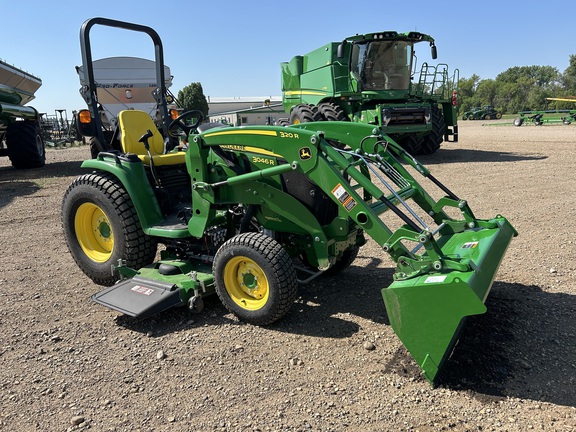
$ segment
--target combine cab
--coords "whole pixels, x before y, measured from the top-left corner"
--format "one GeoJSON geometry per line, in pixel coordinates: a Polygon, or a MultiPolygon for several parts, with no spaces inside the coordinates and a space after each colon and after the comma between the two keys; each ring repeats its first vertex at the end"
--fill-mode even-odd
{"type": "Polygon", "coordinates": [[[423,62],[418,75],[416,69],[415,45],[419,43],[428,43],[432,48],[432,58],[436,59],[436,46],[432,37],[418,32],[401,33],[387,31],[346,38],[342,43],[332,42],[307,54],[294,57],[290,62],[282,63],[282,87],[284,108],[290,115],[290,123],[295,124],[310,121],[351,121],[374,125],[401,144],[411,154],[431,154],[439,148],[443,140],[458,140],[457,115],[457,97],[458,69],[450,76],[447,64],[433,66],[423,62]]]}

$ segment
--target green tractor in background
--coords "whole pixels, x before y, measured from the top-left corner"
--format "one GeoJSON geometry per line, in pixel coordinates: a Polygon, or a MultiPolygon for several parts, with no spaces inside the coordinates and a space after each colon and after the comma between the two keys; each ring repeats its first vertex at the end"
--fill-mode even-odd
{"type": "Polygon", "coordinates": [[[472,110],[465,112],[462,118],[464,120],[481,120],[502,119],[502,113],[498,111],[491,105],[487,105],[481,108],[472,108],[472,110]]]}
{"type": "Polygon", "coordinates": [[[294,124],[313,121],[352,121],[373,125],[399,143],[405,150],[414,155],[435,153],[443,141],[458,141],[457,108],[458,69],[450,77],[447,64],[433,66],[423,63],[417,78],[413,81],[416,71],[416,59],[414,47],[417,43],[426,42],[430,44],[432,59],[438,58],[433,37],[419,32],[398,33],[393,30],[349,37],[341,42],[331,42],[307,54],[297,56],[282,64],[282,87],[284,110],[290,114],[289,123],[294,124]]]}
{"type": "Polygon", "coordinates": [[[462,116],[462,120],[474,119],[473,118],[474,113],[482,109],[479,107],[474,107],[469,110],[465,111],[462,116]]]}

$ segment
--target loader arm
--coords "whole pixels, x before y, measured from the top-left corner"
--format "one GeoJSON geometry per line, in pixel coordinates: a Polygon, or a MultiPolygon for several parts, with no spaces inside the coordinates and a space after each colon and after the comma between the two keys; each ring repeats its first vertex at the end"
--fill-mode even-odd
{"type": "Polygon", "coordinates": [[[491,219],[477,219],[466,201],[459,198],[432,175],[429,171],[391,139],[369,125],[338,122],[304,123],[290,128],[268,126],[220,129],[189,137],[191,144],[187,157],[187,165],[193,180],[193,221],[189,222],[192,234],[197,235],[209,226],[218,206],[229,202],[242,202],[266,207],[279,216],[288,219],[310,237],[321,271],[332,265],[328,248],[334,243],[326,233],[326,226],[320,225],[309,211],[290,195],[278,189],[278,175],[296,170],[318,185],[330,199],[338,205],[338,221],[348,220],[346,231],[360,230],[368,234],[396,263],[394,282],[381,292],[392,327],[423,370],[425,377],[434,385],[459,336],[465,317],[486,312],[484,303],[493,283],[497,269],[511,240],[517,233],[507,219],[499,215],[491,219]],[[232,175],[215,162],[221,158],[210,157],[210,152],[223,147],[233,150],[240,160],[247,150],[258,153],[272,155],[286,162],[277,166],[232,175]],[[405,164],[432,182],[446,195],[436,201],[405,168],[405,164]],[[392,230],[382,219],[380,215],[391,210],[401,221],[400,227],[392,230]],[[461,219],[450,218],[445,210],[448,206],[460,210],[461,219]]]}

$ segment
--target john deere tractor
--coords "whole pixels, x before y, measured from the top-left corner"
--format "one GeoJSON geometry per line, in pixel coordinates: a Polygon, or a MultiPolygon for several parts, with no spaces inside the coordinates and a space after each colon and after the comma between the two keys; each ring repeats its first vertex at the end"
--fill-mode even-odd
{"type": "Polygon", "coordinates": [[[430,154],[438,150],[443,140],[458,140],[457,111],[458,69],[450,76],[447,64],[432,66],[424,62],[415,80],[416,68],[415,44],[424,42],[430,44],[432,59],[438,58],[434,40],[431,36],[417,32],[399,33],[393,30],[349,37],[340,42],[331,42],[305,55],[299,55],[282,64],[282,80],[283,102],[285,111],[291,115],[289,123],[296,124],[311,121],[352,121],[373,125],[396,141],[412,155],[430,154]]]}
{"type": "MultiPolygon", "coordinates": [[[[516,231],[503,215],[483,220],[475,216],[466,200],[460,198],[375,125],[337,121],[307,122],[288,127],[274,126],[231,127],[216,123],[203,123],[201,114],[191,110],[166,123],[166,138],[146,112],[126,109],[118,114],[120,148],[102,152],[82,164],[89,172],[75,179],[64,195],[62,207],[63,230],[72,257],[89,279],[108,287],[92,296],[95,302],[140,320],[174,307],[186,307],[197,313],[204,308],[203,298],[215,293],[227,309],[243,321],[256,325],[269,325],[289,313],[299,286],[329,273],[334,277],[352,265],[361,247],[370,239],[397,264],[391,285],[382,289],[382,296],[393,329],[422,368],[424,376],[434,384],[459,335],[465,317],[486,312],[484,303],[506,250],[516,231]],[[420,175],[439,189],[443,197],[435,201],[414,178],[420,175]],[[165,143],[172,138],[181,144],[171,149],[165,143]],[[164,245],[156,261],[159,244],[164,245]]],[[[87,21],[84,32],[96,24],[127,28],[154,34],[150,28],[100,18],[87,21]]],[[[158,87],[162,87],[162,68],[158,68],[158,87]]]]}

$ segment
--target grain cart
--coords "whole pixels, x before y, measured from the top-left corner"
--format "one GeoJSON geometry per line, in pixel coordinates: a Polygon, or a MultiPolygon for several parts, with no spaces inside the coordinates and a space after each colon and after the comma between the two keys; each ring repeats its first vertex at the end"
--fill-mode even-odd
{"type": "MultiPolygon", "coordinates": [[[[199,313],[204,307],[203,298],[215,293],[229,311],[245,322],[257,325],[273,324],[288,312],[297,295],[298,285],[330,273],[334,277],[351,265],[369,236],[397,265],[391,285],[382,289],[382,296],[392,327],[423,370],[424,376],[433,384],[456,342],[465,317],[486,312],[485,301],[504,253],[516,231],[503,215],[488,219],[477,219],[466,201],[457,197],[404,149],[375,126],[359,123],[332,121],[302,123],[291,127],[271,126],[232,127],[216,123],[203,123],[198,111],[185,112],[168,125],[168,134],[186,139],[188,148],[165,151],[161,134],[145,111],[127,110],[119,113],[121,150],[102,152],[96,157],[81,164],[91,172],[74,179],[63,197],[62,214],[63,229],[70,253],[83,272],[97,284],[109,286],[92,297],[95,302],[141,320],[173,307],[182,306],[199,313]],[[416,180],[415,175],[432,184],[444,196],[435,201],[416,180]],[[155,262],[158,243],[165,246],[155,262]]],[[[152,29],[139,27],[151,35],[152,29]]]]}
{"type": "Polygon", "coordinates": [[[14,168],[34,168],[44,166],[45,162],[45,145],[41,133],[40,116],[37,110],[25,104],[34,99],[34,94],[43,83],[39,78],[6,63],[0,60],[0,156],[8,156],[14,168]]]}
{"type": "Polygon", "coordinates": [[[290,123],[323,120],[353,121],[375,125],[399,143],[411,154],[431,154],[439,148],[443,140],[458,140],[457,113],[457,99],[458,69],[450,77],[447,64],[440,64],[434,67],[424,62],[417,79],[411,80],[416,71],[416,59],[414,47],[417,43],[428,42],[432,48],[432,58],[436,59],[436,46],[432,36],[416,32],[402,33],[387,31],[350,37],[341,42],[331,42],[307,54],[297,56],[282,64],[282,87],[284,108],[290,115],[290,123]]]}

